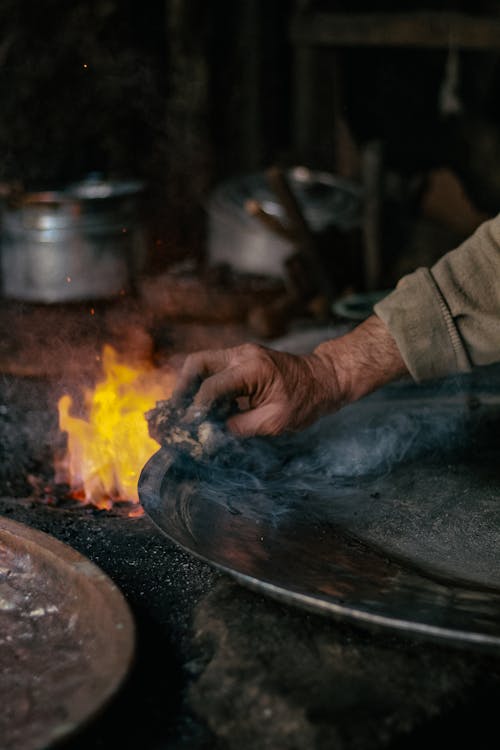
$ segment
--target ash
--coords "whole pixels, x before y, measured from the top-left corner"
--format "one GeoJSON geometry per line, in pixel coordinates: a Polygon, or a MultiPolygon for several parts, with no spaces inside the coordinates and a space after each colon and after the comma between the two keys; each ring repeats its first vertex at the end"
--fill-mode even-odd
{"type": "Polygon", "coordinates": [[[4,376],[0,381],[0,494],[15,497],[22,497],[33,493],[33,483],[48,481],[51,477],[54,453],[62,439],[57,426],[57,412],[47,384],[43,379],[21,379],[4,376]]]}

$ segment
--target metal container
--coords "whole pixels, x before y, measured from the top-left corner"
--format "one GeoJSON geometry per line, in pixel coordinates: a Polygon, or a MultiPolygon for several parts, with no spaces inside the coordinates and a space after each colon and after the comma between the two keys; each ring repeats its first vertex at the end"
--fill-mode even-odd
{"type": "Polygon", "coordinates": [[[144,186],[139,182],[107,182],[96,179],[88,179],[62,191],[25,194],[17,201],[8,202],[3,212],[1,254],[2,288],[4,297],[33,302],[50,303],[67,302],[111,297],[128,288],[134,274],[142,268],[145,256],[144,233],[139,219],[138,200],[144,186]]]}
{"type": "MultiPolygon", "coordinates": [[[[269,186],[264,172],[230,180],[217,187],[210,199],[208,206],[209,227],[208,246],[208,260],[213,265],[226,264],[238,272],[265,275],[280,279],[286,278],[285,262],[293,251],[292,243],[269,230],[244,210],[247,199],[257,200],[266,212],[286,223],[284,210],[269,186]]],[[[333,226],[342,231],[349,231],[361,225],[362,190],[359,185],[325,172],[312,171],[304,167],[294,167],[287,171],[288,181],[313,232],[322,232],[333,226]]]]}

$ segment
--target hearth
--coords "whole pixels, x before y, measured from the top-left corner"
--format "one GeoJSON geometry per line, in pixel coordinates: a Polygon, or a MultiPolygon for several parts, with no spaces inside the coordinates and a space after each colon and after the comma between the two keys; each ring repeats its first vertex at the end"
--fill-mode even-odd
{"type": "Polygon", "coordinates": [[[3,374],[0,379],[0,514],[46,532],[86,555],[114,580],[129,601],[137,628],[137,657],[121,693],[90,726],[64,743],[68,750],[113,746],[193,750],[290,746],[318,748],[340,742],[342,748],[402,747],[410,748],[437,736],[464,748],[471,737],[468,726],[493,727],[495,714],[493,707],[500,696],[500,663],[495,654],[485,657],[382,633],[378,635],[270,601],[265,597],[245,590],[173,544],[155,528],[147,516],[130,518],[126,503],[104,510],[39,491],[54,482],[53,451],[62,448],[57,409],[61,378],[31,377],[3,374]]]}
{"type": "Polygon", "coordinates": [[[137,505],[125,502],[116,504],[108,511],[84,504],[64,494],[65,487],[54,485],[53,452],[61,448],[62,437],[59,432],[56,399],[57,387],[51,379],[17,377],[2,375],[0,382],[0,515],[44,531],[71,546],[91,559],[118,584],[132,607],[137,629],[137,651],[135,663],[121,693],[93,726],[67,741],[69,748],[89,747],[88,742],[114,746],[116,741],[125,747],[133,741],[147,747],[167,741],[170,736],[184,737],[187,747],[205,732],[201,724],[193,720],[182,704],[187,675],[181,666],[193,657],[188,635],[190,613],[195,601],[216,577],[210,570],[164,542],[147,519],[130,517],[130,512],[137,505]],[[136,718],[142,716],[139,727],[136,718]]]}

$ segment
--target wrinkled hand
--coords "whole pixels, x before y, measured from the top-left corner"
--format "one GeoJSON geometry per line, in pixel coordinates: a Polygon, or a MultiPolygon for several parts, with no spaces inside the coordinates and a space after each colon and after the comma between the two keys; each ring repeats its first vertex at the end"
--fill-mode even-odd
{"type": "Polygon", "coordinates": [[[301,356],[284,353],[253,344],[223,350],[205,351],[188,356],[181,371],[173,399],[181,401],[202,381],[187,415],[188,419],[199,420],[220,400],[246,397],[250,409],[230,417],[226,424],[233,433],[243,436],[262,435],[277,435],[283,432],[302,429],[324,414],[338,410],[344,405],[358,399],[379,387],[407,373],[407,369],[394,340],[383,322],[375,316],[371,316],[354,330],[342,337],[325,342],[316,348],[312,354],[301,356]]]}
{"type": "Polygon", "coordinates": [[[218,400],[229,397],[248,399],[249,409],[232,416],[227,421],[228,428],[234,433],[242,436],[263,435],[276,435],[286,431],[294,431],[305,427],[331,408],[335,408],[336,401],[340,398],[334,371],[316,355],[299,356],[280,352],[252,344],[247,344],[226,350],[204,351],[188,356],[181,372],[174,397],[178,398],[190,391],[199,379],[204,378],[187,415],[195,419],[207,413],[218,400]]]}

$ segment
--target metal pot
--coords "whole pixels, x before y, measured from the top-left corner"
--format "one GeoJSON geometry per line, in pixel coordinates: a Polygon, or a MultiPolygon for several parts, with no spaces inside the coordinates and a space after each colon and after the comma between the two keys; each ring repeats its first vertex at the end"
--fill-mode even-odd
{"type": "MultiPolygon", "coordinates": [[[[230,180],[218,186],[211,196],[208,206],[209,225],[208,248],[208,260],[213,265],[226,264],[238,272],[265,275],[280,279],[286,278],[285,262],[293,250],[292,242],[277,235],[265,227],[244,209],[247,199],[257,200],[268,214],[286,222],[284,211],[269,185],[265,173],[257,173],[230,180]]],[[[349,231],[361,224],[362,191],[358,184],[324,172],[312,171],[304,167],[295,167],[287,170],[287,178],[307,221],[314,232],[321,232],[333,226],[342,231],[349,231]]]]}
{"type": "Polygon", "coordinates": [[[113,297],[129,287],[134,274],[142,268],[145,256],[144,234],[139,220],[138,199],[143,187],[141,182],[108,182],[90,178],[61,191],[24,194],[17,200],[8,201],[3,212],[1,254],[2,288],[5,297],[33,302],[54,303],[113,297]]]}

